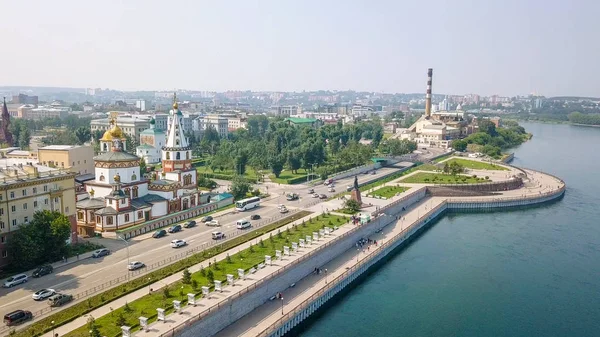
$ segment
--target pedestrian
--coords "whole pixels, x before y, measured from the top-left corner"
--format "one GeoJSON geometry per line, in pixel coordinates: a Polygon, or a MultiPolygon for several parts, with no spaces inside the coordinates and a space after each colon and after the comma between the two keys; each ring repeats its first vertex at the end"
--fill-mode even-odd
{"type": "Polygon", "coordinates": [[[63,255],[62,259],[65,264],[66,262],[66,257],[64,256],[63,255]]]}

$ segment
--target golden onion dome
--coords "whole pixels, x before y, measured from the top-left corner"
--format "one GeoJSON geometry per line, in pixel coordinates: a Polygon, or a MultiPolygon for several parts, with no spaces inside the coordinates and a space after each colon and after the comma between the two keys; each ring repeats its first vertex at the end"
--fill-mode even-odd
{"type": "Polygon", "coordinates": [[[124,134],[121,128],[119,127],[115,124],[112,128],[106,131],[103,136],[100,140],[103,141],[111,141],[114,139],[121,139],[125,138],[124,134]]]}
{"type": "Polygon", "coordinates": [[[172,107],[173,107],[174,110],[177,110],[178,108],[178,103],[176,102],[174,102],[172,107]]]}
{"type": "Polygon", "coordinates": [[[117,183],[121,182],[120,181],[120,175],[117,173],[114,177],[114,181],[117,183]]]}

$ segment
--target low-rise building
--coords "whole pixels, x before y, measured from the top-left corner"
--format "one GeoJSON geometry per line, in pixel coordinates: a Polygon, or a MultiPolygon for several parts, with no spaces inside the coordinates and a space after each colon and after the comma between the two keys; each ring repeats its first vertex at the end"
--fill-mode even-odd
{"type": "Polygon", "coordinates": [[[229,133],[228,124],[228,118],[218,115],[206,115],[204,116],[200,116],[194,119],[192,125],[192,130],[197,136],[202,137],[205,131],[210,127],[214,128],[218,133],[220,138],[225,139],[228,137],[228,131],[229,133]]]}
{"type": "Polygon", "coordinates": [[[290,117],[283,120],[286,122],[291,125],[300,126],[309,126],[313,128],[317,128],[324,124],[323,123],[323,122],[317,119],[313,118],[304,118],[290,117]]]}
{"type": "MultiPolygon", "coordinates": [[[[150,124],[150,120],[151,116],[147,115],[141,116],[133,115],[129,117],[117,117],[116,121],[119,126],[124,133],[139,142],[140,138],[141,132],[149,128],[150,124]]],[[[112,128],[109,120],[105,118],[100,119],[96,119],[91,121],[91,127],[92,135],[96,130],[100,130],[104,132],[112,128]]]]}
{"type": "Polygon", "coordinates": [[[93,163],[94,149],[90,146],[66,145],[50,145],[38,149],[37,155],[37,159],[39,163],[45,166],[55,167],[65,169],[78,175],[90,173],[94,173],[94,161],[93,163]]]}
{"type": "Polygon", "coordinates": [[[20,226],[27,223],[32,219],[35,212],[44,210],[57,211],[69,217],[72,226],[70,242],[75,242],[77,238],[75,214],[76,210],[75,203],[75,174],[67,171],[53,169],[22,161],[18,159],[4,159],[0,168],[0,216],[0,267],[9,263],[10,255],[7,244],[15,232],[19,230],[20,226]]]}

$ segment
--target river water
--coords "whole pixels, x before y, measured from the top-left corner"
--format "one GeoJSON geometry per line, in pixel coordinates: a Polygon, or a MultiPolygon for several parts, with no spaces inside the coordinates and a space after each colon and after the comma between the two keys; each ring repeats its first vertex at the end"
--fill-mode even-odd
{"type": "Polygon", "coordinates": [[[471,336],[475,337],[486,336],[559,336],[600,337],[600,161],[600,128],[532,123],[520,123],[535,137],[516,149],[513,164],[554,174],[564,179],[568,187],[564,200],[537,208],[504,212],[467,214],[454,214],[444,217],[412,244],[397,254],[305,327],[299,334],[306,337],[337,336],[471,336]]]}

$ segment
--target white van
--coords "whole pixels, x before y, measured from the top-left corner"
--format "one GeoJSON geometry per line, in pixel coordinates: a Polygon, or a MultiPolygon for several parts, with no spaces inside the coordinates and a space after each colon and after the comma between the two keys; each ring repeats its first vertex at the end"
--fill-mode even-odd
{"type": "Polygon", "coordinates": [[[251,222],[246,219],[241,219],[243,220],[238,220],[236,224],[237,229],[244,229],[252,227],[251,226],[251,222]]]}
{"type": "Polygon", "coordinates": [[[225,234],[221,232],[217,231],[216,232],[212,232],[212,238],[213,240],[217,240],[224,239],[225,238],[225,234]]]}

